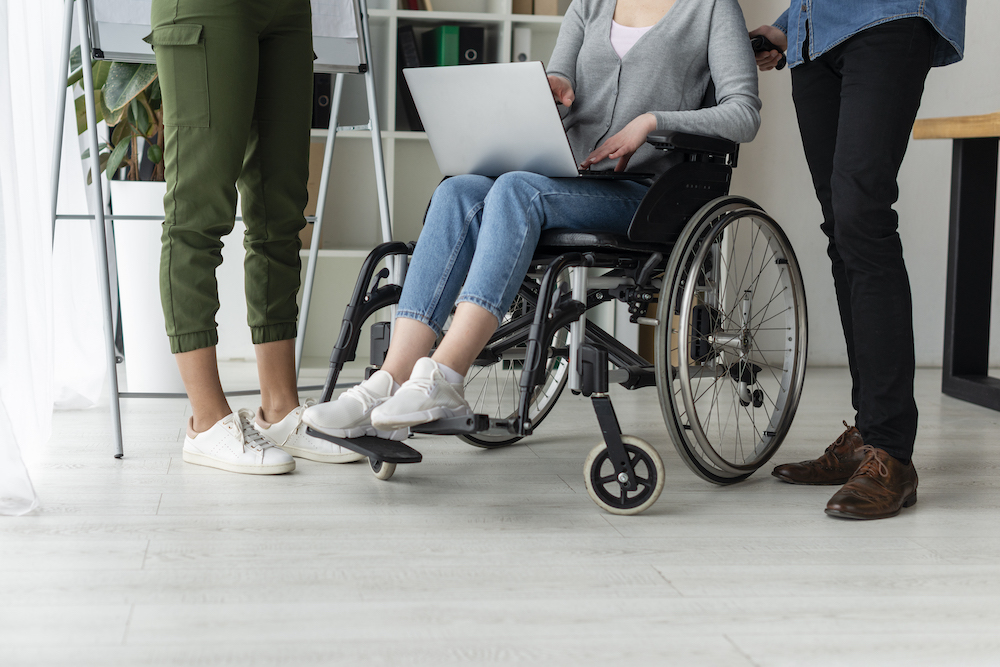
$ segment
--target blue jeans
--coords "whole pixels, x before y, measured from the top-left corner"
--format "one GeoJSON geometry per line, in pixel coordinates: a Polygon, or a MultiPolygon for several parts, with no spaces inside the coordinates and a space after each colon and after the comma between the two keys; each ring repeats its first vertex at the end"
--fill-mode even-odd
{"type": "Polygon", "coordinates": [[[648,187],[632,181],[608,181],[579,178],[551,178],[528,172],[510,172],[495,178],[473,175],[452,177],[442,182],[435,191],[406,277],[396,316],[420,321],[440,333],[455,304],[467,300],[487,310],[500,321],[512,303],[522,282],[543,229],[573,229],[624,234],[648,187]]]}

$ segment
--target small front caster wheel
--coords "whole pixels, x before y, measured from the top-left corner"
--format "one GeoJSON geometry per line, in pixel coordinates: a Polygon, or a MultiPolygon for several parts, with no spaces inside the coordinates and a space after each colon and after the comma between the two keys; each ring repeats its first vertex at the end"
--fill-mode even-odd
{"type": "Polygon", "coordinates": [[[660,456],[650,444],[643,440],[634,436],[622,435],[621,437],[636,478],[636,488],[630,491],[625,489],[619,480],[609,456],[606,443],[601,443],[592,450],[585,461],[584,474],[587,491],[594,502],[609,513],[624,515],[638,514],[649,508],[657,499],[662,491],[664,482],[664,468],[660,456]]]}
{"type": "Polygon", "coordinates": [[[386,480],[390,479],[395,471],[397,464],[369,458],[369,464],[376,478],[382,480],[386,480]]]}
{"type": "Polygon", "coordinates": [[[764,402],[764,395],[762,391],[758,389],[753,392],[752,396],[754,408],[759,408],[763,406],[764,402]]]}

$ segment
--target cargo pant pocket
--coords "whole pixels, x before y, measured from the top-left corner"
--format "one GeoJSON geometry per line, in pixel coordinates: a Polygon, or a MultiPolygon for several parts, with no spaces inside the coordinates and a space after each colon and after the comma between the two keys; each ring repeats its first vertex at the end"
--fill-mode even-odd
{"type": "Polygon", "coordinates": [[[195,24],[172,24],[154,28],[144,41],[152,45],[155,51],[164,113],[164,125],[183,127],[210,127],[210,105],[206,51],[203,38],[204,26],[195,24]]]}

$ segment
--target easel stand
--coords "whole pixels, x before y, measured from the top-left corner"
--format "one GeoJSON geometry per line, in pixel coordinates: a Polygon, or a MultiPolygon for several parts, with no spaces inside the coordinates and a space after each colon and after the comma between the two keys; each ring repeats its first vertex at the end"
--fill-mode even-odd
{"type": "MultiPolygon", "coordinates": [[[[65,0],[61,62],[63,66],[56,83],[58,101],[52,168],[53,186],[51,211],[54,237],[56,221],[63,219],[88,219],[92,222],[98,261],[98,272],[105,339],[105,348],[109,385],[111,425],[115,440],[115,459],[124,456],[120,401],[122,397],[187,397],[183,394],[121,393],[118,382],[114,324],[110,282],[110,267],[108,249],[108,223],[112,220],[150,220],[150,216],[105,216],[96,113],[95,93],[92,69],[95,54],[92,48],[90,29],[91,6],[89,0],[65,0]],[[66,82],[69,71],[73,21],[77,4],[80,8],[76,15],[80,41],[90,166],[93,177],[92,204],[94,215],[58,215],[57,210],[67,86],[66,82]]],[[[365,126],[346,128],[337,126],[344,76],[343,72],[337,74],[331,117],[326,143],[316,215],[305,280],[302,307],[300,311],[296,344],[296,378],[301,364],[301,356],[321,235],[336,132],[352,129],[371,129],[383,242],[391,241],[391,228],[374,77],[371,65],[370,35],[366,0],[357,0],[360,13],[360,38],[366,61],[356,73],[365,75],[370,122],[365,126]]],[[[260,393],[256,390],[231,392],[226,395],[243,395],[260,393]]]]}
{"type": "MultiPolygon", "coordinates": [[[[301,366],[303,349],[321,236],[336,134],[340,131],[369,130],[371,135],[383,243],[392,240],[388,198],[374,75],[372,64],[371,44],[366,0],[360,0],[362,31],[361,37],[367,64],[362,72],[365,78],[369,115],[369,124],[362,126],[338,126],[339,114],[345,78],[345,72],[336,75],[331,108],[331,118],[326,143],[313,232],[309,252],[295,351],[297,379],[301,366]]],[[[396,269],[391,267],[390,282],[400,276],[396,269]]]]}

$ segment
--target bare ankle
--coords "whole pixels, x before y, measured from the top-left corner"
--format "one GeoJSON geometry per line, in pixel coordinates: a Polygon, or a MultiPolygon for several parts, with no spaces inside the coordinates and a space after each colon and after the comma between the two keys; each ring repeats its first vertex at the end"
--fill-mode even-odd
{"type": "Polygon", "coordinates": [[[190,418],[189,425],[189,430],[193,430],[195,434],[199,434],[209,430],[217,423],[232,413],[227,411],[224,415],[217,410],[197,413],[190,418]]]}

